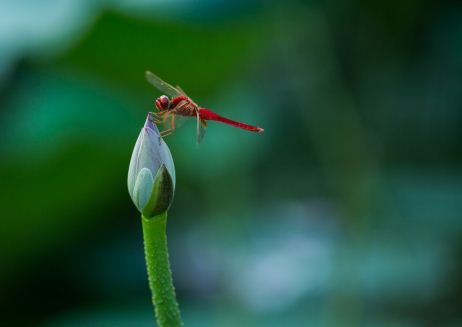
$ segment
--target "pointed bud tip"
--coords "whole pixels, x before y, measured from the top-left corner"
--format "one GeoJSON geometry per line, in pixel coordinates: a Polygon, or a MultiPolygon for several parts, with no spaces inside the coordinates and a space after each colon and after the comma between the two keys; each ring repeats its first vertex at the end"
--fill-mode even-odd
{"type": "Polygon", "coordinates": [[[152,112],[148,112],[148,113],[144,126],[144,128],[148,128],[155,129],[154,118],[152,112]]]}

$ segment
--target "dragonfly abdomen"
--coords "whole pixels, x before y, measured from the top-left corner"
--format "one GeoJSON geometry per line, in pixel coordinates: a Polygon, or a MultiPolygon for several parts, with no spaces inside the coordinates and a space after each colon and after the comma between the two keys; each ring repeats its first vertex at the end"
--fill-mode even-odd
{"type": "Polygon", "coordinates": [[[239,128],[249,131],[255,132],[259,133],[264,131],[264,129],[259,127],[254,126],[238,122],[224,117],[204,108],[198,108],[200,118],[204,120],[212,120],[220,122],[239,128]]]}

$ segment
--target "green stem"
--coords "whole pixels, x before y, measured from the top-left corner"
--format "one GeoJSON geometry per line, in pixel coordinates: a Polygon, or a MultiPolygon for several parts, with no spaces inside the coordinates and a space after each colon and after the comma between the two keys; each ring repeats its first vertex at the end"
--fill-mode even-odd
{"type": "Polygon", "coordinates": [[[166,229],[167,211],[157,216],[150,218],[142,216],[142,220],[145,254],[149,283],[152,294],[152,302],[155,308],[155,313],[159,327],[174,327],[183,326],[173,284],[171,271],[169,261],[166,236],[166,229]]]}

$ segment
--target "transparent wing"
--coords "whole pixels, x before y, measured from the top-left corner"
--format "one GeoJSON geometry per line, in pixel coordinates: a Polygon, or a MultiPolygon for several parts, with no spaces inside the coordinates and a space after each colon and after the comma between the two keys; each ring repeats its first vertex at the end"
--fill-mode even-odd
{"type": "Polygon", "coordinates": [[[171,97],[175,97],[181,95],[185,95],[182,91],[177,88],[176,88],[164,81],[160,78],[151,72],[146,70],[145,75],[147,81],[160,91],[171,97]]]}
{"type": "Polygon", "coordinates": [[[199,112],[198,110],[196,113],[197,117],[196,136],[196,142],[198,146],[200,142],[201,142],[205,135],[207,125],[205,120],[200,119],[199,112]]]}
{"type": "Polygon", "coordinates": [[[169,128],[176,129],[184,125],[186,122],[191,121],[196,118],[194,117],[192,117],[184,116],[176,114],[172,114],[173,116],[170,120],[169,128]]]}
{"type": "Polygon", "coordinates": [[[166,131],[168,130],[173,132],[175,130],[184,125],[184,123],[185,123],[194,119],[195,121],[195,117],[188,117],[176,114],[175,112],[168,112],[165,114],[157,114],[157,115],[154,121],[156,124],[161,125],[161,130],[166,131]]]}
{"type": "Polygon", "coordinates": [[[169,135],[176,131],[176,129],[183,125],[184,123],[189,121],[196,120],[197,124],[196,136],[196,140],[197,146],[201,142],[205,134],[207,124],[205,120],[200,119],[198,112],[196,117],[192,116],[185,116],[179,115],[174,112],[167,112],[164,114],[157,114],[155,118],[155,124],[162,125],[161,132],[162,138],[169,135]]]}
{"type": "Polygon", "coordinates": [[[178,85],[177,84],[176,89],[182,93],[182,95],[184,95],[188,97],[189,98],[190,98],[182,88],[178,85]]]}

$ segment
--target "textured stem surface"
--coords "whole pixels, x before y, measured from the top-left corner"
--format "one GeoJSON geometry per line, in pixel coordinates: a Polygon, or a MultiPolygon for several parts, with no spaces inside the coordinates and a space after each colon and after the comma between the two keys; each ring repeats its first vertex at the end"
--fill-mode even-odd
{"type": "Polygon", "coordinates": [[[183,326],[173,284],[171,271],[169,261],[166,236],[166,228],[167,212],[149,219],[142,216],[142,221],[144,241],[145,256],[146,260],[149,284],[152,294],[152,301],[154,305],[157,322],[160,327],[174,327],[183,326]]]}

